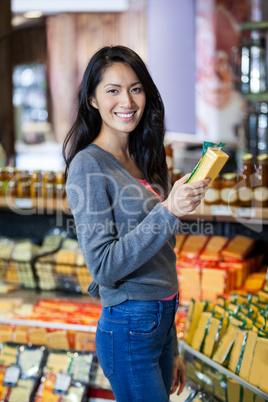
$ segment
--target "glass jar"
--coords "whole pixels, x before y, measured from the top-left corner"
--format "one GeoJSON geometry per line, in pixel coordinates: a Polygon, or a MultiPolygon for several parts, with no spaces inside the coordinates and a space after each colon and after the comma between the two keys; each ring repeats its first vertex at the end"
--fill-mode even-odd
{"type": "Polygon", "coordinates": [[[206,192],[205,195],[204,201],[206,205],[217,205],[221,203],[221,191],[220,193],[221,187],[221,181],[220,176],[217,176],[206,192]]]}
{"type": "Polygon", "coordinates": [[[18,178],[19,182],[28,182],[30,180],[31,176],[29,172],[29,170],[20,170],[18,173],[18,178]]]}
{"type": "Polygon", "coordinates": [[[11,179],[14,179],[17,173],[17,169],[14,167],[7,167],[6,170],[6,180],[9,181],[14,181],[11,179]]]}
{"type": "Polygon", "coordinates": [[[237,174],[235,173],[226,173],[222,175],[221,184],[220,183],[221,187],[220,193],[221,197],[221,203],[225,205],[235,206],[238,204],[238,200],[237,183],[237,174]]]}
{"type": "Polygon", "coordinates": [[[256,171],[254,179],[253,200],[253,205],[256,207],[260,207],[264,208],[268,207],[268,157],[267,153],[262,155],[258,155],[257,160],[257,164],[256,171]]]}
{"type": "Polygon", "coordinates": [[[29,198],[30,196],[30,188],[31,182],[29,181],[19,181],[17,187],[17,197],[22,198],[29,198]]]}
{"type": "Polygon", "coordinates": [[[34,171],[33,172],[31,178],[32,178],[32,182],[42,182],[43,180],[43,175],[41,170],[36,170],[34,171]]]}
{"type": "Polygon", "coordinates": [[[5,194],[11,196],[17,196],[17,183],[18,182],[10,180],[12,181],[9,181],[7,185],[5,190],[5,194]]]}
{"type": "Polygon", "coordinates": [[[55,196],[54,185],[55,184],[49,183],[44,183],[43,188],[43,197],[46,198],[53,198],[55,196]]]}
{"type": "Polygon", "coordinates": [[[30,194],[31,198],[33,198],[42,197],[43,193],[43,184],[40,182],[32,182],[31,186],[30,187],[30,194]]]}
{"type": "Polygon", "coordinates": [[[6,168],[4,167],[0,167],[0,181],[3,182],[6,180],[6,168]]]}
{"type": "Polygon", "coordinates": [[[165,143],[165,145],[166,161],[168,169],[168,171],[172,173],[173,169],[173,149],[171,144],[169,143],[165,143]]]}
{"type": "Polygon", "coordinates": [[[65,173],[62,171],[58,172],[56,174],[56,184],[61,184],[61,185],[65,184],[65,173]]]}
{"type": "Polygon", "coordinates": [[[55,184],[56,182],[56,175],[54,171],[45,171],[43,181],[44,179],[44,183],[46,183],[55,184]]]}
{"type": "Polygon", "coordinates": [[[66,197],[66,195],[65,184],[57,184],[55,187],[55,196],[60,199],[62,199],[66,197]]]}
{"type": "Polygon", "coordinates": [[[249,153],[246,154],[242,156],[242,166],[239,173],[238,178],[239,185],[238,186],[238,193],[239,205],[243,207],[251,207],[252,202],[253,198],[252,182],[254,178],[254,168],[253,155],[249,153]]]}

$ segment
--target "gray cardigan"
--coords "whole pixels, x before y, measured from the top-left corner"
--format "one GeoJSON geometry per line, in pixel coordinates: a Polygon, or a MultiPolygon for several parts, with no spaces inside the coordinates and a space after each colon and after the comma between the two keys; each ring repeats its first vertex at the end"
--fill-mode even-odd
{"type": "Polygon", "coordinates": [[[89,294],[95,296],[99,293],[104,307],[113,306],[128,300],[153,300],[167,298],[178,291],[178,283],[175,263],[176,257],[174,252],[175,240],[175,234],[181,222],[160,203],[158,197],[137,180],[109,153],[94,144],[91,144],[75,156],[71,163],[66,186],[68,201],[75,220],[78,240],[87,266],[91,273],[94,280],[89,287],[89,294]]]}

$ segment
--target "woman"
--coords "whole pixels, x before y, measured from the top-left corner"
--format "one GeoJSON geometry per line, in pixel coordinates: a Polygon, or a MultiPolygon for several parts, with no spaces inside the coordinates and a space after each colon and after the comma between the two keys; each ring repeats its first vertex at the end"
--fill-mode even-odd
{"type": "Polygon", "coordinates": [[[92,58],[87,67],[80,87],[77,118],[64,143],[64,152],[68,176],[67,183],[67,196],[75,220],[78,239],[87,265],[94,279],[88,290],[91,296],[100,295],[103,308],[96,332],[96,352],[104,373],[108,377],[117,402],[148,401],[153,398],[155,402],[164,402],[169,400],[170,391],[174,392],[180,383],[178,395],[185,385],[185,370],[178,353],[176,335],[174,343],[174,316],[176,311],[178,286],[174,255],[175,234],[180,225],[179,218],[195,209],[203,198],[209,179],[190,185],[184,185],[189,175],[176,182],[170,192],[164,145],[164,107],[159,93],[144,63],[134,51],[122,46],[101,48],[92,58]]]}

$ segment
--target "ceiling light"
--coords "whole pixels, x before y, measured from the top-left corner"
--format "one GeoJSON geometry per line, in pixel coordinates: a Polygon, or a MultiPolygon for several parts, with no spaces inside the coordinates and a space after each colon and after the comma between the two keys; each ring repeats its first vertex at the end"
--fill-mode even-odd
{"type": "Polygon", "coordinates": [[[24,17],[27,18],[39,18],[43,15],[42,11],[37,11],[37,10],[35,11],[29,11],[23,14],[24,17]]]}

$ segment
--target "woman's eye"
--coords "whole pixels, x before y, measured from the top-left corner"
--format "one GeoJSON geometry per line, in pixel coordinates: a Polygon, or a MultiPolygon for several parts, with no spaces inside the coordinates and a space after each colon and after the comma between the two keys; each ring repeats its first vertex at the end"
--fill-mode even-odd
{"type": "Polygon", "coordinates": [[[114,94],[118,92],[116,89],[111,89],[107,92],[110,93],[114,94]]]}
{"type": "Polygon", "coordinates": [[[137,93],[143,92],[142,91],[142,89],[138,87],[135,88],[134,89],[133,87],[132,92],[137,93]]]}

